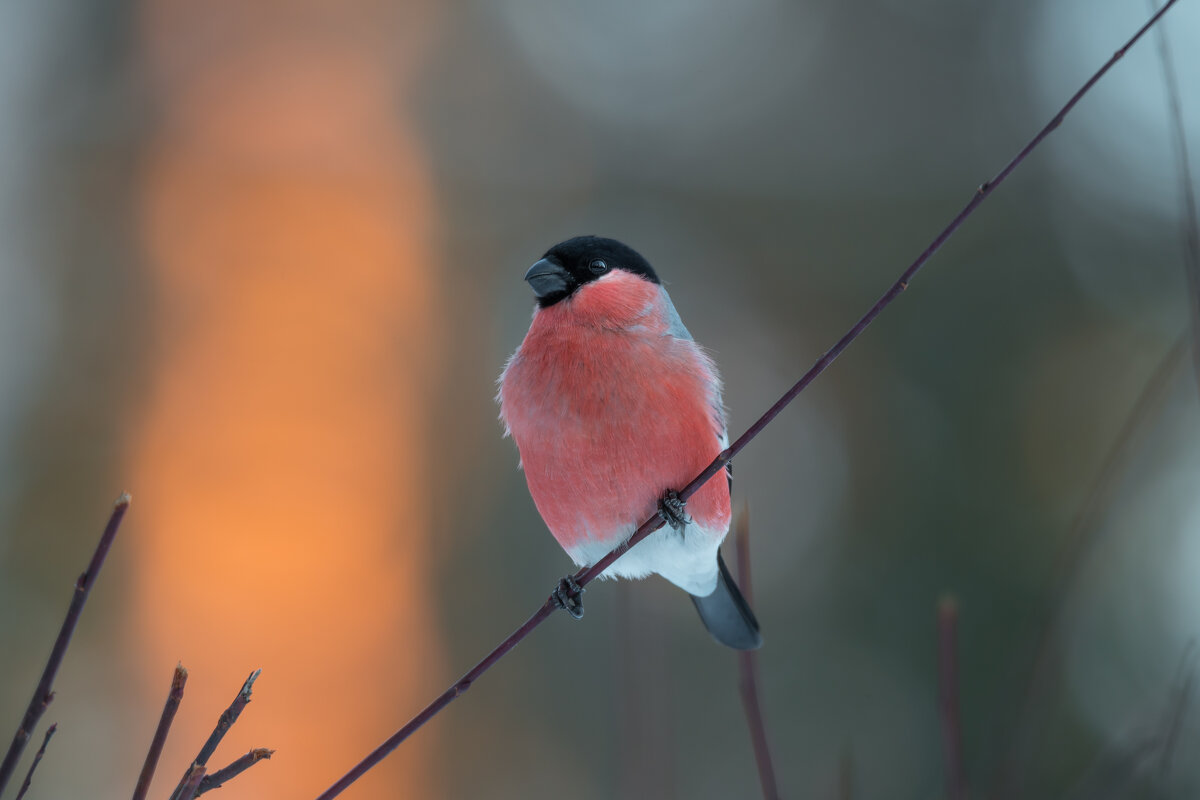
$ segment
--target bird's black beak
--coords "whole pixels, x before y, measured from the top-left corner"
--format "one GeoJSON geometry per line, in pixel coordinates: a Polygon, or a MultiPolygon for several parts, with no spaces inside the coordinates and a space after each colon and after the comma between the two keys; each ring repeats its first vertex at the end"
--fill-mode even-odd
{"type": "Polygon", "coordinates": [[[532,265],[523,278],[529,283],[536,297],[540,300],[555,294],[564,294],[568,290],[570,275],[564,267],[548,259],[543,258],[532,265]]]}

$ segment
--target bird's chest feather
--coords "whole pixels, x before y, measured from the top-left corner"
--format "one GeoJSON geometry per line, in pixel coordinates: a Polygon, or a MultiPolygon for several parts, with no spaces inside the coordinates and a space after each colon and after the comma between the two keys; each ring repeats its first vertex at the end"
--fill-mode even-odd
{"type": "MultiPolygon", "coordinates": [[[[583,541],[613,541],[625,537],[631,528],[654,512],[658,499],[667,488],[680,489],[722,450],[714,407],[718,379],[696,344],[670,335],[650,317],[619,327],[601,327],[563,315],[540,314],[501,380],[502,415],[518,447],[531,493],[542,516],[560,543],[569,548],[583,541]]],[[[711,481],[689,504],[689,513],[700,522],[718,528],[728,522],[728,493],[723,481],[711,481]]]]}
{"type": "Polygon", "coordinates": [[[565,439],[588,447],[588,457],[597,461],[624,461],[639,451],[638,438],[649,436],[656,438],[655,431],[690,409],[694,397],[704,398],[710,391],[685,348],[669,337],[634,332],[559,330],[552,336],[528,338],[505,377],[505,416],[527,463],[530,457],[554,459],[566,455],[552,442],[565,439]],[[634,453],[620,451],[635,448],[634,453]]]}

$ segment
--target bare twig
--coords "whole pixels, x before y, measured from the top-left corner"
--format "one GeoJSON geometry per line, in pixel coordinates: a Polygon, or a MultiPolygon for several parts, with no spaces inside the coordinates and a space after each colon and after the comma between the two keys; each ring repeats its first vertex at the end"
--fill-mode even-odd
{"type": "MultiPolygon", "coordinates": [[[[739,691],[749,730],[764,800],[777,800],[780,796],[759,695],[757,654],[756,650],[744,650],[737,653],[739,665],[739,691]]],[[[753,594],[749,547],[749,508],[744,504],[735,523],[735,545],[737,556],[738,583],[748,603],[753,607],[753,594]]]]}
{"type": "Polygon", "coordinates": [[[1096,542],[1099,531],[1096,521],[1106,499],[1115,489],[1134,446],[1161,405],[1170,386],[1179,373],[1188,350],[1188,335],[1179,336],[1150,376],[1103,461],[1086,499],[1056,557],[1050,580],[1052,593],[1036,645],[1030,675],[1018,705],[1016,721],[1008,749],[1000,768],[996,796],[1020,795],[1024,776],[1024,752],[1036,749],[1033,738],[1038,728],[1032,724],[1033,712],[1042,705],[1056,659],[1054,639],[1061,614],[1085,555],[1096,542]]]}
{"type": "Polygon", "coordinates": [[[56,723],[50,726],[45,733],[43,741],[36,753],[16,796],[15,800],[22,800],[31,785],[33,775],[44,755],[50,740],[58,728],[56,723]]]}
{"type": "Polygon", "coordinates": [[[262,760],[271,758],[275,751],[267,748],[256,748],[243,755],[227,766],[205,776],[201,780],[195,793],[198,796],[208,791],[219,788],[224,784],[262,760]]]}
{"type": "Polygon", "coordinates": [[[966,800],[967,792],[964,763],[963,735],[960,716],[957,641],[958,608],[956,599],[948,594],[939,601],[937,611],[938,643],[939,713],[942,729],[946,777],[946,789],[948,800],[966,800]]]}
{"type": "Polygon", "coordinates": [[[42,675],[0,767],[0,794],[2,794],[37,723],[53,698],[52,686],[90,591],[93,586],[114,539],[131,499],[129,493],[123,493],[116,501],[107,524],[86,571],[77,579],[69,608],[42,675]]]}
{"type": "Polygon", "coordinates": [[[191,800],[196,795],[199,786],[205,775],[206,771],[205,767],[200,764],[193,764],[185,775],[183,781],[180,785],[177,796],[178,800],[191,800]]]}
{"type": "MultiPolygon", "coordinates": [[[[732,445],[717,456],[710,465],[677,494],[685,502],[719,472],[854,341],[888,305],[907,289],[913,277],[962,224],[1063,120],[1079,101],[1178,0],[1168,0],[1163,8],[1157,12],[1091,76],[1042,129],[990,180],[981,185],[963,208],[855,325],[814,363],[812,367],[732,445]]],[[[382,760],[411,735],[455,699],[465,693],[473,683],[551,615],[558,607],[552,595],[519,627],[462,677],[319,796],[317,800],[331,800],[382,760]]],[[[631,536],[594,564],[577,572],[572,578],[581,589],[594,580],[625,552],[665,524],[664,518],[657,513],[641,525],[631,536]]]]}
{"type": "Polygon", "coordinates": [[[226,710],[220,716],[214,730],[203,746],[194,762],[205,766],[222,739],[236,721],[251,699],[253,685],[261,673],[261,669],[255,669],[248,677],[237,695],[226,710]]]}
{"type": "MultiPolygon", "coordinates": [[[[1184,262],[1188,288],[1190,322],[1192,341],[1192,357],[1196,380],[1200,385],[1200,222],[1193,187],[1189,155],[1181,105],[1181,94],[1166,32],[1160,28],[1156,33],[1159,55],[1171,124],[1171,140],[1179,170],[1180,190],[1184,205],[1184,218],[1181,225],[1184,239],[1184,262]]],[[[1147,0],[1151,11],[1157,10],[1157,0],[1147,0]]]]}
{"type": "MultiPolygon", "coordinates": [[[[220,716],[213,730],[193,762],[193,766],[206,767],[208,761],[227,732],[237,720],[242,712],[250,701],[254,683],[261,673],[261,669],[255,669],[248,677],[232,702],[220,716]]],[[[182,793],[192,768],[189,768],[171,796],[171,800],[184,800],[182,793]]]]}
{"type": "Polygon", "coordinates": [[[558,607],[552,596],[523,624],[461,678],[400,729],[369,754],[347,773],[319,796],[318,800],[329,800],[339,794],[389,754],[414,732],[456,698],[466,692],[474,682],[555,611],[558,607]]]}
{"type": "Polygon", "coordinates": [[[154,735],[133,794],[133,800],[142,800],[146,797],[171,726],[182,699],[188,675],[187,670],[178,663],[174,671],[168,695],[154,735]]]}

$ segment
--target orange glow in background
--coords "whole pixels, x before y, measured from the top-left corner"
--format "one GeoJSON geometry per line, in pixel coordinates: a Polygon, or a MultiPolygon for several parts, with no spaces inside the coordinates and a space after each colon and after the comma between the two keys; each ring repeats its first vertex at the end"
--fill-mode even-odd
{"type": "MultiPolygon", "coordinates": [[[[155,790],[177,779],[172,765],[188,762],[250,670],[263,667],[253,702],[209,766],[216,769],[255,745],[276,748],[276,756],[220,790],[232,797],[314,797],[419,708],[443,679],[429,594],[428,489],[420,467],[435,335],[432,193],[419,147],[402,114],[403,81],[416,62],[402,42],[416,40],[430,21],[415,19],[397,36],[392,15],[368,0],[300,4],[265,14],[274,4],[145,2],[139,33],[158,115],[141,169],[138,225],[147,268],[154,336],[144,404],[136,419],[130,476],[139,513],[131,535],[139,560],[132,597],[144,681],[158,692],[178,659],[191,671],[184,705],[172,731],[155,790]]],[[[355,786],[354,798],[434,796],[428,765],[437,737],[427,730],[355,786]]]]}
{"type": "MultiPolygon", "coordinates": [[[[54,683],[56,693],[9,786],[14,792],[50,724],[58,724],[28,798],[130,797],[179,661],[190,677],[148,797],[164,799],[252,669],[263,668],[250,704],[208,765],[219,769],[256,746],[276,753],[204,800],[312,800],[525,620],[571,565],[538,513],[494,403],[495,379],[528,330],[535,300],[521,275],[554,242],[589,232],[628,241],[654,265],[687,326],[722,368],[731,435],[741,434],[858,317],[989,170],[997,168],[1149,14],[1114,0],[1005,4],[1003,13],[970,14],[961,3],[867,3],[887,25],[866,25],[841,2],[663,4],[436,2],[424,0],[137,0],[127,3],[0,2],[0,705],[0,736],[17,727],[112,499],[128,488],[134,500],[54,683]]],[[[964,770],[971,790],[1018,797],[1086,795],[1096,776],[1154,798],[1200,797],[1200,717],[1188,697],[1200,608],[1200,409],[1189,359],[1169,380],[1157,366],[1190,324],[1180,238],[1181,180],[1157,31],[1171,44],[1186,132],[1198,131],[1200,3],[1181,3],[1110,73],[927,268],[930,272],[738,457],[733,501],[753,504],[754,607],[764,631],[760,688],[780,785],[788,796],[834,796],[846,785],[928,795],[944,783],[946,764],[938,705],[937,601],[957,597],[964,770]]],[[[698,800],[752,797],[760,784],[738,694],[737,658],[709,638],[684,593],[653,579],[594,585],[581,624],[558,614],[342,796],[345,800],[647,797],[698,800]]]]}

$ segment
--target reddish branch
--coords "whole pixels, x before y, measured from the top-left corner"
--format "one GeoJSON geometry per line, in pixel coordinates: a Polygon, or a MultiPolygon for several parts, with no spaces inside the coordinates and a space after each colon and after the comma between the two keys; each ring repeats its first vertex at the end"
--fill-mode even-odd
{"type": "Polygon", "coordinates": [[[58,728],[56,723],[50,726],[45,733],[43,741],[36,753],[16,796],[15,800],[22,800],[31,785],[33,775],[37,767],[44,756],[48,743],[58,728]]]}
{"type": "MultiPolygon", "coordinates": [[[[710,465],[677,494],[684,502],[719,472],[768,425],[870,325],[873,320],[905,290],[917,273],[985,199],[989,197],[1045,138],[1058,127],[1079,101],[1178,0],[1167,0],[1166,4],[1158,11],[1088,79],[1043,128],[990,180],[980,186],[963,208],[855,325],[813,364],[806,373],[732,445],[717,456],[710,465]]],[[[378,763],[452,701],[467,691],[473,683],[559,608],[551,595],[531,617],[462,677],[319,796],[317,800],[331,800],[378,763]]],[[[572,578],[582,588],[593,581],[620,556],[665,524],[664,518],[657,513],[641,525],[631,536],[594,564],[577,572],[572,578]]]]}
{"type": "MultiPolygon", "coordinates": [[[[757,650],[738,651],[739,671],[739,693],[748,725],[764,800],[776,800],[780,797],[761,705],[758,683],[757,650]]],[[[735,544],[737,556],[738,583],[748,603],[754,606],[749,547],[749,509],[744,505],[735,524],[735,544]]]]}
{"type": "Polygon", "coordinates": [[[131,500],[129,493],[123,493],[116,502],[106,526],[86,571],[76,581],[72,598],[66,616],[38,684],[0,767],[0,794],[1,796],[37,723],[53,698],[52,686],[90,591],[93,587],[131,500]]]}
{"type": "Polygon", "coordinates": [[[263,759],[269,759],[276,751],[265,748],[257,748],[248,752],[227,766],[203,777],[195,793],[198,796],[210,790],[218,788],[263,759]]]}
{"type": "Polygon", "coordinates": [[[939,601],[937,613],[938,643],[938,697],[939,714],[942,730],[946,780],[946,793],[949,800],[967,800],[967,791],[964,763],[963,736],[960,716],[957,647],[957,630],[958,612],[956,599],[948,596],[939,601]]]}
{"type": "Polygon", "coordinates": [[[188,674],[181,664],[176,665],[167,699],[133,794],[133,800],[145,800],[172,723],[183,697],[188,674]]]}

